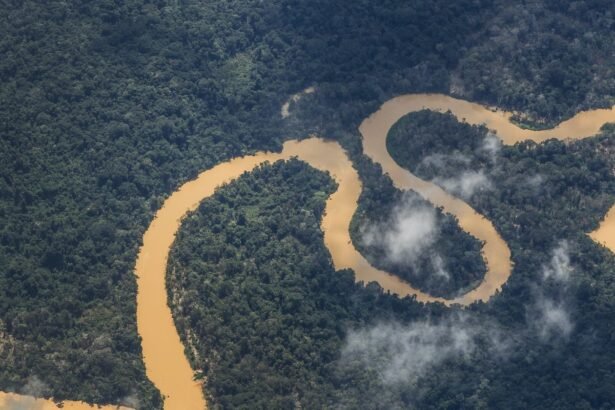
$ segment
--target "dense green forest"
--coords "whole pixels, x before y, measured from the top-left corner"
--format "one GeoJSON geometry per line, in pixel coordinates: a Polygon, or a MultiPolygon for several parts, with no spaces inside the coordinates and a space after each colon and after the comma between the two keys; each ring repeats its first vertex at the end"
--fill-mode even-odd
{"type": "Polygon", "coordinates": [[[394,188],[390,179],[381,174],[363,172],[364,183],[371,188],[366,189],[361,198],[360,205],[351,223],[351,237],[355,246],[368,260],[374,266],[394,274],[408,282],[414,287],[435,296],[441,296],[450,299],[467,292],[477,286],[485,275],[486,267],[481,256],[481,244],[477,239],[460,229],[456,218],[437,209],[414,192],[403,192],[394,188]]]}
{"type": "MultiPolygon", "coordinates": [[[[0,16],[0,371],[0,390],[28,392],[29,380],[40,380],[36,394],[101,403],[139,403],[143,409],[160,408],[160,396],[145,377],[136,325],[134,263],[142,234],[166,195],[199,172],[233,156],[257,150],[279,148],[282,140],[314,132],[340,141],[349,152],[364,181],[380,170],[362,155],[357,125],[389,97],[407,92],[443,92],[526,113],[518,120],[534,127],[554,123],[583,108],[612,105],[615,90],[613,20],[615,4],[607,0],[506,2],[500,0],[420,1],[235,0],[222,2],[113,0],[49,2],[5,1],[0,16]],[[318,91],[297,103],[289,120],[280,119],[280,105],[293,93],[314,84],[318,91]]],[[[600,137],[577,143],[524,144],[502,150],[500,168],[488,176],[495,187],[472,195],[471,204],[491,219],[514,250],[515,272],[505,290],[492,303],[472,308],[504,327],[522,326],[534,277],[559,239],[568,238],[579,284],[568,295],[574,302],[574,338],[559,348],[541,344],[531,334],[519,344],[516,359],[488,365],[492,357],[447,362],[446,372],[429,374],[408,385],[383,390],[376,372],[360,366],[331,378],[321,364],[337,361],[345,332],[382,319],[403,324],[443,314],[438,306],[424,307],[353,285],[351,272],[333,272],[326,260],[311,272],[340,282],[338,291],[319,307],[327,318],[353,314],[357,321],[321,324],[342,329],[327,356],[313,360],[305,380],[318,376],[331,406],[395,407],[412,402],[420,407],[507,406],[561,408],[566,402],[594,408],[613,408],[612,381],[613,275],[613,256],[584,237],[612,203],[613,129],[600,137]],[[547,183],[524,185],[528,174],[547,183]]],[[[306,261],[326,257],[313,218],[302,254],[306,261]]],[[[242,401],[241,391],[219,387],[210,394],[219,402],[242,401]]],[[[304,169],[294,171],[320,180],[323,193],[331,183],[304,169]]],[[[295,186],[282,190],[300,201],[295,186]]],[[[217,386],[241,386],[232,379],[217,386]]],[[[324,404],[313,396],[304,402],[324,404]]],[[[298,395],[311,395],[307,385],[298,395]]],[[[319,205],[306,203],[317,214],[319,205]]],[[[247,365],[242,377],[251,377],[247,365]]]]}
{"type": "Polygon", "coordinates": [[[426,310],[418,304],[382,294],[377,285],[364,286],[354,283],[352,271],[334,271],[328,250],[324,246],[320,224],[326,196],[336,189],[331,179],[301,162],[293,160],[259,168],[218,191],[213,197],[205,200],[183,225],[170,256],[169,280],[174,285],[169,298],[175,302],[174,310],[183,339],[187,341],[189,331],[193,332],[193,344],[198,354],[191,357],[194,368],[203,369],[208,378],[206,392],[214,408],[322,408],[334,406],[343,390],[350,388],[354,378],[365,377],[360,370],[351,375],[340,371],[335,361],[339,356],[348,328],[360,326],[379,318],[398,317],[413,318],[427,311],[442,312],[443,308],[436,306],[426,310]]]}
{"type": "Polygon", "coordinates": [[[499,163],[503,170],[489,174],[507,190],[515,189],[514,197],[498,191],[480,209],[489,215],[512,247],[515,272],[500,294],[490,303],[476,303],[466,311],[434,304],[424,306],[410,298],[400,299],[383,293],[375,283],[365,287],[354,283],[351,271],[334,271],[319,228],[326,194],[335,189],[330,179],[297,161],[264,166],[225,187],[202,204],[183,225],[171,255],[169,272],[177,321],[184,341],[190,340],[192,366],[205,372],[210,403],[221,408],[531,408],[611,408],[615,399],[607,381],[613,378],[611,363],[615,353],[609,343],[613,321],[610,308],[614,289],[615,257],[583,234],[597,221],[615,196],[615,179],[609,170],[615,165],[613,138],[606,135],[555,149],[549,142],[529,152],[525,144],[509,148],[499,163]],[[545,183],[524,194],[519,180],[533,173],[541,175],[545,183]],[[579,179],[560,185],[555,181],[571,173],[579,179]],[[586,188],[582,178],[598,177],[594,188],[586,188]],[[595,165],[595,174],[586,169],[586,160],[595,165]],[[537,200],[550,204],[535,209],[537,200]],[[523,218],[510,220],[510,215],[527,215],[523,218]],[[408,366],[398,370],[396,362],[408,366]],[[530,221],[527,214],[539,215],[530,221]]]}
{"type": "MultiPolygon", "coordinates": [[[[513,251],[514,270],[501,295],[488,304],[476,306],[469,310],[479,310],[512,323],[522,319],[529,325],[533,319],[532,304],[542,305],[544,317],[551,315],[551,320],[540,321],[540,326],[559,326],[560,339],[535,328],[539,343],[524,346],[528,350],[510,364],[506,376],[494,383],[507,388],[485,402],[488,407],[511,407],[508,398],[518,397],[514,407],[581,408],[611,408],[615,398],[604,387],[603,381],[613,379],[611,362],[614,354],[608,342],[612,337],[613,320],[610,312],[613,306],[615,259],[611,252],[592,243],[585,233],[595,229],[599,220],[612,204],[615,196],[615,128],[606,125],[599,136],[585,140],[565,142],[551,140],[541,144],[526,142],[510,147],[500,147],[490,159],[484,159],[485,138],[492,138],[483,127],[474,127],[456,122],[451,114],[421,112],[405,116],[389,134],[388,146],[396,161],[421,177],[441,183],[451,176],[450,169],[427,167],[416,159],[441,154],[472,158],[464,165],[469,169],[480,166],[490,180],[489,189],[476,190],[468,199],[471,205],[492,220],[513,251]],[[572,272],[567,280],[554,280],[552,271],[539,261],[563,240],[567,242],[565,248],[570,260],[572,272]],[[451,133],[464,136],[466,143],[462,146],[450,138],[451,133]],[[579,385],[574,373],[582,371],[584,381],[579,385]],[[539,386],[552,397],[540,399],[539,386]],[[557,313],[567,312],[567,320],[555,319],[557,313]]],[[[451,161],[456,175],[460,175],[459,164],[451,161]]],[[[487,376],[480,381],[490,380],[491,385],[494,380],[487,376]]]]}
{"type": "Polygon", "coordinates": [[[392,127],[387,138],[387,148],[397,162],[408,169],[416,175],[427,180],[438,178],[442,180],[449,180],[464,174],[491,173],[501,157],[501,142],[496,135],[490,133],[484,126],[476,127],[463,122],[459,123],[454,115],[450,113],[443,114],[427,110],[423,110],[403,117],[392,127]]]}

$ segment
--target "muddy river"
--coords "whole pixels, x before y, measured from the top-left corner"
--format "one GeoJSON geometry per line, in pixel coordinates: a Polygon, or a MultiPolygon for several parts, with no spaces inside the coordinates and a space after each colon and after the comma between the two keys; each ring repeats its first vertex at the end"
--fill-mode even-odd
{"type": "MultiPolygon", "coordinates": [[[[401,296],[415,295],[420,301],[467,304],[477,300],[486,301],[499,290],[511,274],[510,250],[491,222],[478,213],[463,201],[452,196],[436,185],[422,180],[396,164],[386,149],[386,137],[391,127],[404,115],[423,109],[445,112],[450,110],[459,120],[474,124],[484,124],[507,144],[529,139],[539,142],[549,138],[585,138],[596,134],[605,122],[615,121],[615,109],[600,109],[580,113],[550,130],[534,131],[520,128],[510,122],[511,113],[489,109],[481,105],[438,94],[413,94],[393,98],[382,105],[380,109],[365,120],[360,127],[365,154],[381,166],[398,188],[414,190],[435,205],[456,216],[462,229],[484,242],[483,255],[487,268],[484,280],[474,289],[454,300],[433,297],[412,287],[395,276],[371,266],[353,246],[350,238],[349,227],[362,187],[361,181],[342,147],[337,143],[314,137],[305,140],[285,142],[282,153],[263,152],[230,160],[202,173],[195,179],[184,184],[165,201],[144,235],[135,268],[137,279],[137,320],[147,375],[164,396],[166,410],[201,410],[207,407],[200,382],[194,381],[194,372],[187,359],[167,302],[166,275],[168,255],[184,216],[197,208],[202,200],[212,195],[219,186],[232,181],[260,164],[297,157],[320,170],[329,172],[340,186],[327,200],[325,214],[321,223],[325,244],[329,250],[336,269],[351,268],[356,272],[356,281],[377,281],[383,288],[401,296]]],[[[598,229],[590,234],[593,239],[615,252],[615,209],[613,207],[598,229]]],[[[8,400],[33,399],[18,395],[0,394],[0,408],[8,408],[8,400]]],[[[66,409],[91,409],[87,404],[76,402],[65,402],[66,409]]],[[[35,408],[54,408],[50,402],[38,400],[35,408]]],[[[287,104],[281,109],[284,117],[289,115],[287,104]]],[[[291,97],[296,101],[301,95],[291,97]]],[[[311,87],[305,93],[314,92],[311,87]]]]}
{"type": "MultiPolygon", "coordinates": [[[[165,279],[168,254],[183,217],[198,206],[203,199],[212,195],[217,187],[231,181],[265,161],[283,160],[295,156],[320,170],[328,171],[339,185],[338,190],[329,197],[321,225],[325,243],[330,252],[335,269],[350,268],[356,272],[356,281],[377,281],[383,288],[401,296],[415,295],[420,301],[467,304],[477,300],[486,301],[499,290],[511,274],[510,250],[491,222],[478,213],[463,201],[452,196],[436,185],[420,179],[396,164],[386,149],[386,137],[390,129],[402,116],[418,110],[451,111],[459,120],[474,124],[484,124],[493,131],[507,144],[529,139],[539,142],[549,138],[584,138],[596,134],[604,122],[615,121],[615,110],[596,110],[581,113],[550,130],[536,131],[521,129],[510,122],[511,113],[492,110],[483,106],[443,95],[427,94],[414,94],[394,98],[365,120],[360,127],[365,154],[382,167],[399,189],[413,189],[435,205],[456,216],[464,230],[484,242],[483,254],[487,267],[485,278],[476,288],[454,300],[433,297],[412,287],[395,276],[371,266],[353,246],[349,234],[349,225],[356,208],[362,186],[356,170],[339,144],[318,138],[286,142],[281,153],[266,152],[230,160],[200,174],[198,178],[183,185],[166,200],[146,233],[136,266],[138,280],[137,317],[147,374],[165,397],[165,410],[202,409],[207,407],[200,384],[193,381],[193,372],[187,360],[168,305],[165,279]]],[[[608,245],[614,211],[599,230],[591,234],[594,239],[608,245]]]]}

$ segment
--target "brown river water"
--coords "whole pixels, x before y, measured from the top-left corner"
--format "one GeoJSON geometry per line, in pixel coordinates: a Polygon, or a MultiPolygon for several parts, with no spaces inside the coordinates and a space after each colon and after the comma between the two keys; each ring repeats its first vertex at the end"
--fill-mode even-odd
{"type": "MultiPolygon", "coordinates": [[[[194,372],[187,359],[167,301],[166,272],[169,252],[183,218],[197,207],[202,200],[212,195],[219,186],[230,182],[264,162],[272,162],[296,157],[320,170],[329,172],[340,186],[327,200],[325,213],[321,223],[325,245],[329,249],[335,269],[350,268],[355,271],[357,281],[376,281],[385,289],[401,296],[414,295],[421,301],[466,304],[479,300],[486,301],[498,291],[510,276],[512,268],[509,249],[492,224],[463,201],[452,196],[436,185],[420,179],[396,164],[386,149],[386,137],[391,127],[404,115],[423,109],[445,112],[450,110],[459,120],[474,124],[484,124],[493,131],[507,144],[529,139],[539,142],[549,138],[585,138],[596,134],[604,123],[615,120],[615,109],[600,109],[580,113],[550,130],[536,131],[521,129],[510,122],[511,113],[489,109],[481,105],[438,94],[411,94],[390,99],[362,123],[359,130],[363,138],[364,153],[383,168],[399,189],[413,189],[435,205],[456,216],[462,229],[484,242],[483,254],[487,267],[485,278],[477,287],[455,300],[433,297],[413,288],[395,276],[371,266],[353,246],[349,235],[349,225],[356,208],[362,185],[356,170],[339,144],[314,137],[305,140],[285,142],[282,153],[263,152],[230,160],[202,173],[195,179],[186,183],[168,197],[145,233],[135,268],[137,279],[137,323],[142,342],[143,354],[147,375],[165,397],[164,410],[207,409],[201,383],[194,380],[194,372]]],[[[615,206],[597,230],[589,234],[593,239],[615,252],[615,206]]],[[[23,396],[0,393],[0,408],[8,408],[8,400],[34,399],[23,396]]],[[[79,402],[64,402],[67,409],[92,409],[87,404],[79,402]]],[[[35,409],[56,409],[50,401],[38,400],[35,409]]],[[[287,107],[282,110],[285,117],[289,115],[287,107]]]]}
{"type": "MultiPolygon", "coordinates": [[[[586,138],[598,134],[601,127],[608,122],[615,122],[615,106],[608,109],[598,109],[580,112],[571,118],[550,129],[542,130],[523,129],[509,121],[513,113],[489,108],[482,105],[440,94],[409,94],[394,98],[384,103],[379,110],[364,121],[360,127],[363,138],[365,154],[382,165],[385,172],[397,175],[401,178],[408,178],[411,174],[397,166],[386,150],[386,145],[384,140],[391,126],[406,114],[424,109],[440,112],[451,111],[459,120],[474,125],[483,124],[498,135],[504,144],[510,145],[526,140],[540,142],[553,138],[564,140],[573,140],[586,138]]],[[[613,206],[597,229],[589,234],[592,239],[615,252],[615,206],[613,206]]],[[[394,183],[401,188],[405,186],[398,177],[392,177],[394,183]]]]}
{"type": "Polygon", "coordinates": [[[61,408],[50,400],[41,399],[17,394],[0,392],[0,409],[5,410],[98,410],[132,410],[127,407],[110,405],[106,406],[94,406],[78,401],[64,401],[61,408]]]}

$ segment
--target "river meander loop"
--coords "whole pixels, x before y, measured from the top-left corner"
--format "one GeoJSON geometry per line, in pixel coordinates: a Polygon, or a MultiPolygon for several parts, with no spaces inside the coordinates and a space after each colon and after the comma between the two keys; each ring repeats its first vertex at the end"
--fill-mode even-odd
{"type": "MultiPolygon", "coordinates": [[[[595,135],[606,122],[615,122],[615,107],[581,112],[551,129],[537,131],[520,128],[509,120],[513,113],[490,109],[481,105],[439,94],[410,94],[394,98],[384,103],[379,110],[364,120],[360,127],[365,155],[380,165],[399,189],[413,189],[433,204],[456,216],[462,229],[484,242],[483,255],[487,268],[486,274],[479,286],[454,300],[433,297],[412,287],[395,276],[371,266],[351,244],[349,227],[362,187],[358,174],[339,144],[318,138],[286,142],[281,153],[264,152],[230,160],[200,174],[195,180],[187,182],[167,198],[145,233],[135,268],[137,280],[137,320],[147,375],[165,397],[164,410],[202,410],[207,408],[201,383],[193,381],[194,373],[186,357],[167,302],[166,271],[169,252],[183,218],[197,207],[202,200],[212,195],[219,186],[228,183],[266,161],[272,162],[296,157],[323,171],[328,171],[338,184],[338,190],[329,197],[321,224],[325,244],[330,251],[335,269],[352,268],[355,272],[356,280],[365,282],[376,281],[385,289],[401,296],[413,295],[422,302],[441,302],[448,305],[455,303],[465,305],[478,300],[486,301],[498,291],[510,276],[512,268],[509,249],[492,224],[463,201],[452,196],[436,185],[422,180],[396,164],[386,149],[386,138],[391,127],[404,115],[425,109],[441,112],[450,111],[459,120],[475,125],[484,124],[507,145],[529,139],[539,143],[549,138],[566,139],[580,139],[595,135]]],[[[53,401],[12,393],[0,392],[0,408],[60,409],[53,401]]],[[[615,253],[615,205],[590,237],[615,253]]],[[[85,410],[95,408],[83,402],[65,401],[63,409],[85,410]]],[[[282,108],[282,117],[290,116],[289,103],[282,108]]],[[[109,405],[103,409],[128,409],[124,407],[109,405]]],[[[315,88],[308,88],[300,95],[315,92],[315,88]]],[[[293,101],[297,102],[301,96],[295,94],[293,101]]]]}
{"type": "MultiPolygon", "coordinates": [[[[540,142],[549,138],[572,139],[585,138],[597,134],[602,124],[615,120],[615,109],[601,109],[582,112],[552,129],[537,131],[522,129],[510,122],[511,113],[491,110],[481,105],[438,94],[412,94],[394,98],[384,103],[380,109],[365,120],[360,127],[365,155],[380,165],[398,188],[414,190],[435,205],[456,216],[462,229],[484,242],[483,253],[487,268],[484,280],[474,289],[454,300],[449,300],[431,296],[414,288],[395,276],[371,266],[353,246],[349,234],[350,221],[356,209],[362,186],[356,170],[339,144],[314,137],[300,141],[286,141],[281,153],[264,152],[230,160],[202,173],[194,180],[183,185],[164,202],[144,236],[135,269],[137,277],[137,320],[147,375],[165,396],[165,410],[178,410],[203,409],[207,406],[200,383],[193,381],[194,373],[186,357],[167,302],[166,271],[169,252],[183,218],[197,207],[202,200],[212,195],[219,186],[228,183],[266,161],[286,160],[294,156],[323,171],[328,171],[338,184],[338,190],[329,197],[321,224],[325,244],[329,250],[336,269],[350,268],[354,270],[357,281],[377,281],[384,289],[401,296],[413,295],[422,302],[441,302],[448,305],[455,303],[465,305],[478,300],[486,301],[498,291],[510,276],[512,268],[509,247],[497,232],[492,223],[461,200],[452,196],[436,185],[420,179],[396,164],[386,149],[386,137],[391,127],[404,115],[424,109],[442,112],[450,111],[459,120],[475,125],[484,124],[498,135],[506,145],[529,139],[540,142]]],[[[601,230],[612,230],[615,213],[612,209],[600,228],[591,234],[593,239],[612,237],[601,230]]],[[[615,252],[614,244],[607,239],[601,242],[615,252]]]]}

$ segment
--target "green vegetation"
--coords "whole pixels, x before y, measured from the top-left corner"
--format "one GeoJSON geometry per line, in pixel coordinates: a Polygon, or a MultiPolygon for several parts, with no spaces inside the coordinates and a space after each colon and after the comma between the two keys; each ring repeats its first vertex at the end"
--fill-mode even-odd
{"type": "MultiPolygon", "coordinates": [[[[44,385],[39,394],[104,403],[131,402],[136,398],[143,409],[160,408],[160,397],[145,377],[135,319],[135,284],[133,268],[141,236],[164,197],[200,171],[229,158],[254,150],[279,148],[281,141],[313,132],[338,140],[348,149],[363,179],[380,171],[361,155],[357,125],[390,96],[411,92],[446,92],[528,113],[534,122],[556,122],[580,109],[611,104],[614,93],[612,23],[615,3],[606,0],[566,1],[544,0],[516,6],[504,1],[468,0],[454,1],[274,1],[146,2],[138,0],[77,2],[5,1],[0,21],[0,283],[0,389],[23,391],[29,379],[37,377],[44,385]],[[278,113],[283,100],[310,84],[319,90],[297,103],[290,119],[283,121],[278,113]]],[[[475,406],[467,397],[479,396],[493,407],[511,407],[511,397],[521,407],[563,407],[568,404],[612,408],[612,345],[613,257],[584,237],[612,203],[612,177],[604,161],[612,161],[612,129],[602,137],[579,143],[524,144],[503,150],[503,167],[492,179],[498,189],[473,196],[472,205],[492,219],[512,247],[516,266],[511,282],[493,304],[477,307],[503,323],[521,323],[532,277],[556,238],[565,236],[578,245],[574,257],[582,277],[575,316],[577,334],[563,350],[532,347],[535,339],[523,344],[522,357],[507,363],[462,362],[384,399],[367,374],[337,378],[324,396],[351,407],[392,407],[418,400],[417,408],[475,406]],[[537,192],[521,184],[529,174],[545,180],[537,192]]],[[[415,304],[379,294],[376,288],[353,288],[350,272],[335,272],[319,263],[316,274],[338,281],[335,296],[326,297],[319,307],[330,328],[359,325],[389,317],[402,322],[429,315],[415,304]],[[360,319],[345,323],[336,307],[360,319]]],[[[242,389],[217,389],[217,400],[242,401],[242,389]]],[[[311,375],[320,374],[328,358],[312,361],[311,375]]],[[[334,354],[345,334],[340,332],[328,351],[334,354]]],[[[314,243],[302,251],[307,261],[314,251],[314,243]]],[[[274,398],[261,391],[260,404],[274,398]]],[[[310,299],[325,291],[311,287],[310,299]]],[[[281,327],[282,336],[291,337],[290,329],[281,327]]],[[[241,377],[253,377],[249,365],[241,377]]]]}
{"type": "Polygon", "coordinates": [[[348,328],[362,325],[377,316],[387,316],[404,310],[404,317],[414,317],[421,309],[418,304],[382,294],[378,286],[354,284],[352,271],[334,271],[328,250],[324,246],[320,225],[325,197],[336,189],[332,179],[301,162],[294,160],[287,163],[278,162],[271,166],[263,166],[221,189],[212,197],[205,200],[196,212],[189,216],[180,231],[170,256],[169,279],[173,286],[169,300],[180,301],[174,307],[178,327],[184,341],[191,340],[197,355],[191,354],[192,365],[207,375],[206,393],[215,408],[286,408],[300,406],[307,408],[330,407],[344,388],[339,379],[349,377],[344,384],[361,375],[340,374],[335,365],[348,328]]]}
{"type": "Polygon", "coordinates": [[[485,127],[477,127],[464,123],[459,123],[454,115],[450,113],[443,114],[427,110],[423,110],[405,116],[392,127],[387,138],[387,148],[398,162],[416,175],[424,179],[429,180],[436,178],[447,179],[458,177],[464,172],[470,172],[491,171],[498,159],[500,143],[496,136],[492,136],[485,127]]]}
{"type": "Polygon", "coordinates": [[[324,195],[335,188],[330,180],[299,161],[262,167],[225,187],[202,204],[183,226],[173,249],[169,266],[170,280],[174,285],[169,299],[175,300],[176,320],[184,341],[193,340],[188,350],[195,367],[203,370],[208,379],[205,391],[213,404],[226,408],[284,408],[297,405],[306,408],[439,408],[444,407],[568,408],[572,406],[608,408],[615,400],[610,388],[605,389],[604,377],[612,377],[610,361],[615,355],[610,343],[612,318],[610,305],[615,289],[615,257],[585,236],[615,197],[615,178],[606,171],[614,165],[612,136],[608,135],[568,145],[551,142],[528,149],[526,144],[505,149],[498,181],[512,196],[497,190],[472,204],[490,217],[512,247],[515,271],[503,290],[492,302],[472,305],[466,315],[433,304],[424,306],[408,298],[402,300],[381,293],[377,285],[355,285],[351,271],[333,271],[318,225],[323,210],[324,195]],[[416,327],[427,335],[409,344],[428,357],[439,354],[439,349],[447,349],[446,338],[431,340],[441,332],[461,332],[457,344],[469,337],[468,348],[447,356],[401,381],[391,382],[382,378],[382,360],[386,363],[387,350],[379,351],[383,358],[369,363],[343,353],[356,329],[382,329],[392,350],[416,327]],[[559,283],[542,278],[544,267],[550,265],[551,251],[563,238],[568,241],[567,253],[574,268],[568,283],[559,283]],[[572,323],[572,329],[562,328],[539,315],[544,301],[553,301],[572,323]],[[545,184],[531,189],[519,183],[530,171],[541,174],[545,184]],[[386,333],[387,323],[398,323],[400,335],[386,333]],[[586,187],[584,179],[601,175],[596,186],[586,187]],[[575,181],[557,182],[568,174],[575,175],[575,181]],[[586,167],[586,158],[593,164],[593,172],[586,167]],[[574,206],[574,197],[582,207],[574,206]]]}
{"type": "Polygon", "coordinates": [[[610,107],[615,102],[612,81],[615,64],[611,31],[613,26],[613,4],[605,0],[575,1],[546,0],[537,2],[503,3],[497,14],[483,28],[460,60],[453,77],[453,90],[469,99],[487,102],[519,112],[518,121],[533,128],[544,128],[555,124],[581,110],[597,106],[610,107]]]}
{"type": "Polygon", "coordinates": [[[361,197],[359,207],[351,223],[351,236],[354,246],[376,267],[399,276],[416,288],[435,296],[441,296],[449,299],[466,292],[477,286],[485,275],[486,268],[481,256],[481,243],[475,238],[460,229],[456,218],[437,209],[414,192],[402,192],[394,188],[390,178],[380,175],[370,175],[370,179],[363,182],[371,188],[365,191],[361,197]],[[381,232],[395,232],[397,227],[398,234],[389,239],[410,254],[400,257],[391,256],[390,244],[382,240],[381,232]],[[412,231],[416,224],[425,223],[424,233],[429,237],[415,237],[410,233],[411,238],[404,238],[402,231],[412,231]],[[428,221],[412,219],[417,213],[427,217],[428,221]],[[375,229],[377,237],[373,241],[368,239],[375,229]],[[409,226],[398,226],[405,223],[409,226]]]}
{"type": "MultiPolygon", "coordinates": [[[[535,341],[531,344],[522,344],[527,351],[518,354],[516,363],[507,363],[495,373],[481,366],[482,383],[489,383],[487,407],[513,407],[570,408],[576,406],[591,408],[609,408],[615,399],[602,388],[604,379],[597,377],[595,372],[605,372],[612,378],[608,363],[615,355],[608,342],[613,319],[609,316],[615,285],[612,279],[615,266],[613,253],[592,243],[585,233],[595,229],[615,198],[615,128],[608,126],[595,138],[572,142],[548,141],[542,144],[526,142],[510,147],[502,147],[495,163],[487,174],[491,181],[491,189],[477,192],[469,199],[469,203],[493,222],[511,248],[515,266],[513,273],[500,296],[487,305],[476,306],[476,309],[510,323],[529,321],[528,310],[538,294],[545,256],[558,240],[565,239],[571,243],[570,256],[574,269],[572,285],[549,285],[547,293],[567,310],[575,327],[571,336],[562,343],[535,341]],[[582,383],[573,385],[578,369],[585,369],[582,383]],[[509,401],[512,396],[516,398],[514,406],[509,401]]],[[[424,178],[445,177],[448,169],[434,170],[415,165],[416,154],[409,146],[418,146],[422,155],[461,150],[470,155],[476,152],[472,147],[480,146],[485,137],[485,129],[458,124],[454,134],[467,136],[467,147],[457,147],[453,141],[447,149],[449,132],[442,132],[442,124],[454,125],[450,115],[430,113],[408,115],[400,124],[396,132],[390,135],[389,147],[396,161],[424,178]],[[427,118],[432,124],[433,132],[424,132],[429,128],[423,124],[427,118]]],[[[457,377],[468,374],[468,370],[447,368],[445,379],[438,380],[437,384],[449,382],[460,386],[457,377]]],[[[433,397],[442,397],[450,388],[441,388],[433,397]]]]}

